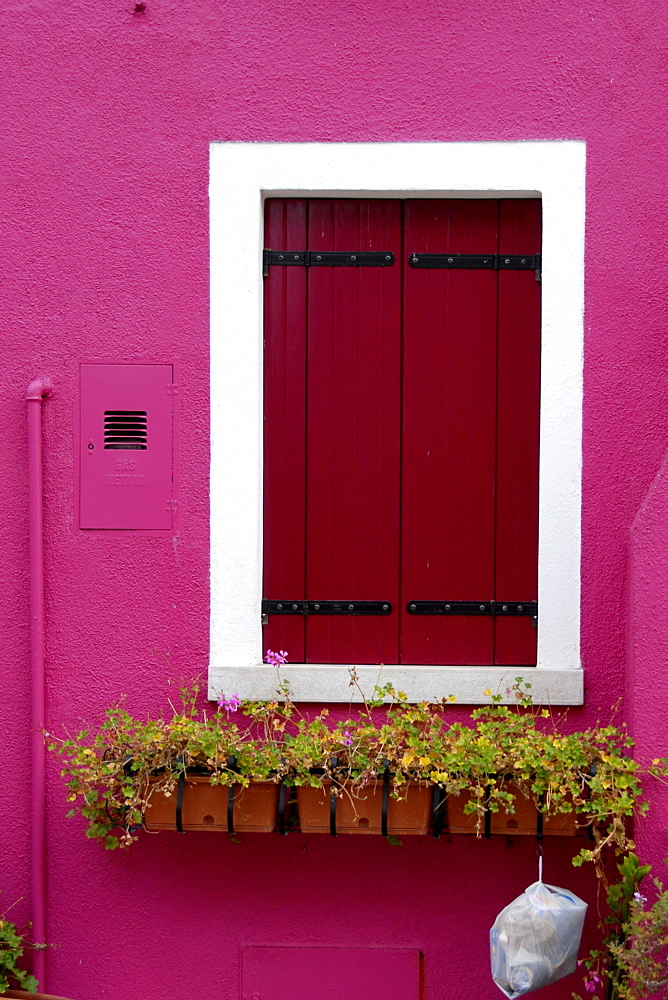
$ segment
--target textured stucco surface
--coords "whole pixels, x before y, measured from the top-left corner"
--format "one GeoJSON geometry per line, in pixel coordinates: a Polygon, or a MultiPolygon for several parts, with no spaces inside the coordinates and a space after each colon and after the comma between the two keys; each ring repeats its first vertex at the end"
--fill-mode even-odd
{"type": "MultiPolygon", "coordinates": [[[[586,708],[570,712],[575,724],[602,717],[626,688],[629,529],[664,455],[668,431],[664,384],[668,331],[665,176],[668,24],[650,0],[535,4],[520,0],[303,4],[293,2],[148,0],[143,15],[127,0],[102,4],[6,0],[0,15],[2,83],[2,384],[0,389],[3,684],[0,718],[2,904],[24,897],[14,914],[29,914],[28,626],[25,387],[36,376],[51,376],[57,389],[45,406],[48,726],[55,732],[100,718],[105,705],[123,693],[137,713],[163,705],[168,682],[206,669],[208,644],[208,149],[210,141],[586,139],[588,153],[586,266],[582,650],[586,676],[586,708]],[[177,362],[180,388],[179,514],[175,537],[79,532],[74,525],[74,443],[78,364],[93,361],[177,362]]],[[[536,876],[534,843],[409,842],[400,850],[375,839],[247,837],[237,846],[221,835],[144,837],[129,854],[107,854],[82,838],[79,821],[68,819],[56,762],[49,761],[49,989],[82,1000],[192,996],[215,1000],[238,997],[239,945],[294,943],[405,945],[424,950],[425,1000],[491,1000],[498,995],[487,974],[487,930],[496,912],[536,876]]],[[[569,867],[570,841],[547,846],[546,877],[593,898],[590,877],[569,867]]],[[[635,647],[634,697],[647,678],[665,673],[666,633],[635,647]]],[[[632,715],[643,749],[666,744],[661,715],[646,705],[632,715]]],[[[666,852],[665,836],[657,823],[647,841],[661,858],[666,852]]],[[[543,993],[554,1000],[571,994],[563,983],[543,993]]]]}

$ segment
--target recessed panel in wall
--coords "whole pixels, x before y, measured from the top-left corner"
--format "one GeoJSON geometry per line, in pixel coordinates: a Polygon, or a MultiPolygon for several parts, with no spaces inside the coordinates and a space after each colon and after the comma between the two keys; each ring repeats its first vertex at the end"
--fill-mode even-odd
{"type": "Polygon", "coordinates": [[[81,364],[80,393],[80,528],[85,529],[170,530],[173,522],[173,366],[164,364],[81,364]]]}
{"type": "Polygon", "coordinates": [[[418,949],[374,947],[248,946],[242,950],[242,1000],[420,1000],[420,953],[418,949]]]}

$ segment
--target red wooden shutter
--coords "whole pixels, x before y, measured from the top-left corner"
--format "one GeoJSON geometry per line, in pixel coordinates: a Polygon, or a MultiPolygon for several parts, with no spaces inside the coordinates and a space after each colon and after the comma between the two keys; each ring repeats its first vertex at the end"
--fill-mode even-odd
{"type": "Polygon", "coordinates": [[[398,661],[399,552],[398,548],[400,456],[401,205],[398,201],[352,200],[314,200],[309,203],[308,250],[385,251],[395,253],[396,263],[390,267],[312,267],[308,277],[307,586],[309,600],[389,601],[395,609],[391,617],[308,616],[306,662],[373,663],[398,661]]]}
{"type": "MultiPolygon", "coordinates": [[[[533,270],[499,270],[499,284],[496,532],[496,572],[495,595],[497,601],[537,601],[540,362],[540,285],[533,270]]],[[[541,201],[534,199],[500,201],[500,254],[537,254],[541,248],[541,201]]],[[[529,617],[496,618],[495,664],[536,665],[537,631],[529,617]]]]}
{"type": "MultiPolygon", "coordinates": [[[[497,272],[493,270],[405,269],[402,513],[402,603],[401,662],[420,664],[492,664],[494,633],[492,617],[457,617],[412,615],[405,613],[408,601],[490,601],[494,590],[494,482],[495,472],[497,272]]],[[[481,200],[425,201],[406,202],[406,252],[411,253],[496,253],[498,244],[498,202],[481,200]]]]}
{"type": "Polygon", "coordinates": [[[522,200],[391,201],[390,200],[269,200],[266,215],[266,245],[275,249],[300,251],[384,251],[396,254],[393,267],[272,266],[265,287],[265,598],[292,601],[385,601],[394,607],[391,616],[270,615],[264,646],[287,649],[292,662],[455,664],[535,664],[536,632],[529,617],[407,615],[408,601],[536,601],[537,591],[538,439],[540,348],[540,286],[533,270],[408,268],[409,253],[482,254],[540,252],[540,201],[522,200]]]}
{"type": "MultiPolygon", "coordinates": [[[[304,267],[274,267],[264,283],[264,541],[263,593],[267,597],[305,600],[305,528],[306,506],[305,467],[306,445],[306,272],[304,267]]],[[[303,250],[306,244],[306,201],[270,199],[265,203],[265,247],[303,250]]],[[[300,616],[271,615],[263,635],[264,648],[288,650],[292,662],[304,662],[304,619],[300,616]]]]}

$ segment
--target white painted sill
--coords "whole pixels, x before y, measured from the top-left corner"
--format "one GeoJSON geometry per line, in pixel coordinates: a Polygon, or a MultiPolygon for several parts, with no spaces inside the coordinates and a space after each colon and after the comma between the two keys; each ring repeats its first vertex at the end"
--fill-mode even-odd
{"type": "Polygon", "coordinates": [[[458,704],[472,705],[491,704],[486,691],[501,695],[503,704],[514,703],[515,699],[511,689],[518,676],[531,685],[530,692],[535,703],[545,705],[583,705],[583,671],[524,667],[389,665],[354,665],[359,687],[351,684],[351,665],[325,664],[288,664],[278,669],[266,664],[251,666],[235,666],[211,668],[211,698],[234,693],[243,699],[264,700],[276,697],[278,684],[287,681],[292,699],[297,702],[316,702],[361,703],[364,697],[372,697],[375,686],[391,682],[395,689],[405,692],[410,702],[426,701],[435,702],[453,695],[458,704]]]}

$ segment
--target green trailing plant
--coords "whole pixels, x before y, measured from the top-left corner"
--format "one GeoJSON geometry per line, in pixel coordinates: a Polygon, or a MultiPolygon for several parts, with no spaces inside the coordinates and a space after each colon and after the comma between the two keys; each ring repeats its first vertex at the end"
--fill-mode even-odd
{"type": "Polygon", "coordinates": [[[24,931],[19,930],[14,923],[3,914],[0,918],[0,995],[10,988],[19,988],[31,993],[37,993],[38,982],[34,976],[21,967],[21,962],[27,949],[42,949],[46,946],[42,944],[34,944],[29,941],[24,931]]]}
{"type": "MultiPolygon", "coordinates": [[[[588,997],[609,1000],[664,1000],[668,997],[668,893],[659,879],[652,879],[651,900],[640,892],[640,886],[651,871],[651,865],[642,865],[634,852],[628,852],[618,864],[619,880],[609,885],[607,891],[607,915],[602,919],[603,939],[601,947],[592,950],[582,964],[586,971],[584,988],[588,997]]],[[[579,994],[572,993],[574,1000],[583,1000],[579,994]]]]}
{"type": "MultiPolygon", "coordinates": [[[[640,806],[640,770],[629,754],[632,742],[621,726],[596,726],[577,732],[564,731],[550,712],[532,705],[529,685],[517,678],[514,705],[501,705],[501,696],[487,692],[491,704],[474,710],[466,724],[447,719],[452,697],[433,703],[409,704],[405,694],[386,684],[349,717],[333,722],[326,709],[310,716],[300,713],[282,684],[275,700],[242,702],[237,696],[222,697],[214,711],[200,708],[199,684],[181,690],[181,704],[160,717],[143,721],[132,716],[122,704],[110,708],[98,731],[83,730],[71,738],[51,739],[50,747],[62,755],[69,799],[87,821],[87,834],[110,848],[132,844],[151,795],[157,788],[172,795],[182,772],[206,774],[214,785],[278,780],[295,786],[334,782],[338,794],[357,794],[389,767],[395,796],[402,796],[408,781],[440,786],[450,795],[466,796],[465,811],[475,816],[481,833],[485,810],[514,812],[517,795],[528,796],[547,814],[575,811],[580,825],[592,827],[596,841],[577,855],[576,864],[588,859],[599,863],[602,849],[609,844],[624,852],[634,848],[627,832],[628,820],[640,806]]],[[[353,671],[350,684],[358,684],[353,671]]]]}

